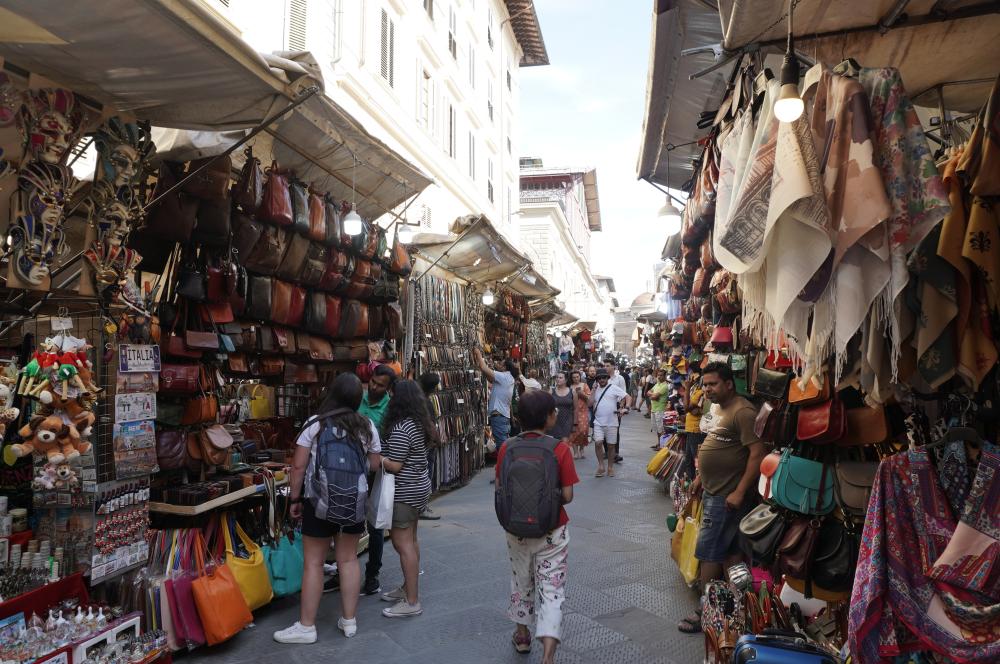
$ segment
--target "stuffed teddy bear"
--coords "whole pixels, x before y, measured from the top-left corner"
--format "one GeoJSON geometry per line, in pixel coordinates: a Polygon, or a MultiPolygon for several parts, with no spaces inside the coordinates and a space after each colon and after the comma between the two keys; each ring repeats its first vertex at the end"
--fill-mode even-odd
{"type": "Polygon", "coordinates": [[[23,457],[33,453],[40,456],[45,456],[51,464],[59,464],[66,460],[66,453],[65,449],[69,442],[69,428],[58,415],[35,415],[18,433],[25,440],[21,443],[10,446],[15,457],[23,457]]]}
{"type": "Polygon", "coordinates": [[[67,463],[59,464],[55,469],[55,488],[60,489],[69,489],[77,487],[80,482],[75,470],[67,463]]]}
{"type": "Polygon", "coordinates": [[[20,413],[19,409],[11,406],[13,394],[11,388],[7,382],[0,378],[0,439],[3,439],[6,433],[7,426],[18,419],[20,413]]]}
{"type": "Polygon", "coordinates": [[[58,475],[57,466],[52,463],[47,463],[39,470],[38,475],[32,480],[32,487],[37,490],[45,489],[46,490],[52,490],[56,488],[58,479],[58,475]]]}
{"type": "MultiPolygon", "coordinates": [[[[88,407],[84,399],[80,397],[70,398],[55,394],[52,402],[38,411],[47,415],[52,414],[60,416],[73,428],[77,431],[76,439],[89,437],[92,433],[93,424],[96,420],[96,416],[88,407]]],[[[85,443],[85,449],[78,450],[83,453],[90,449],[90,443],[85,443]]]]}

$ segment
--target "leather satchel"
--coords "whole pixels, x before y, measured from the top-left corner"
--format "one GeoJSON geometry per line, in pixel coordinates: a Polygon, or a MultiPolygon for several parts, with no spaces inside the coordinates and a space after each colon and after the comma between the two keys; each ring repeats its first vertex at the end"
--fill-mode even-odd
{"type": "Polygon", "coordinates": [[[872,445],[887,441],[890,437],[890,432],[888,422],[884,408],[880,406],[875,408],[865,407],[850,409],[846,410],[846,434],[836,442],[838,446],[859,446],[872,445]]]}
{"type": "Polygon", "coordinates": [[[188,329],[184,333],[184,341],[185,345],[189,350],[205,352],[216,352],[219,348],[219,335],[214,332],[210,332],[188,329]]]}
{"type": "Polygon", "coordinates": [[[202,368],[200,364],[183,364],[163,363],[159,375],[159,392],[167,394],[192,394],[202,390],[202,368]]]}
{"type": "Polygon", "coordinates": [[[235,205],[244,213],[248,215],[255,214],[261,203],[263,195],[263,182],[264,178],[260,160],[253,156],[251,147],[245,150],[246,160],[238,178],[231,191],[231,196],[235,205]]]}
{"type": "Polygon", "coordinates": [[[185,402],[183,414],[181,418],[181,425],[188,426],[211,422],[215,422],[218,414],[218,402],[215,394],[203,394],[190,398],[185,402]]]}
{"type": "Polygon", "coordinates": [[[311,344],[309,356],[314,360],[319,361],[333,361],[334,357],[334,353],[331,343],[324,338],[317,336],[313,336],[310,340],[311,344]]]}
{"type": "Polygon", "coordinates": [[[368,345],[366,340],[362,339],[354,339],[338,342],[334,347],[334,360],[339,362],[354,361],[366,361],[369,356],[368,345]]]}
{"type": "Polygon", "coordinates": [[[232,162],[229,154],[216,157],[209,157],[191,161],[188,166],[187,173],[192,174],[204,165],[209,164],[206,168],[196,175],[185,182],[182,188],[185,192],[202,200],[219,200],[226,199],[230,186],[230,177],[232,169],[232,162]]]}
{"type": "Polygon", "coordinates": [[[700,266],[695,273],[691,289],[691,295],[697,297],[705,297],[710,294],[711,272],[700,266]]]}
{"type": "Polygon", "coordinates": [[[385,325],[384,310],[383,306],[369,305],[367,306],[369,321],[368,337],[376,339],[380,339],[385,338],[385,325]]]}
{"type": "Polygon", "coordinates": [[[804,406],[812,405],[828,401],[832,396],[831,381],[823,374],[812,378],[804,384],[799,376],[792,380],[789,389],[788,401],[793,404],[804,406]]]}
{"type": "Polygon", "coordinates": [[[410,253],[405,246],[399,240],[397,231],[391,251],[390,260],[388,266],[390,271],[394,274],[404,277],[410,276],[412,270],[412,266],[410,253]]]}
{"type": "Polygon", "coordinates": [[[329,292],[336,292],[342,287],[345,281],[344,273],[348,265],[348,259],[347,255],[339,250],[331,248],[328,253],[326,268],[319,284],[320,289],[329,292]]]}
{"type": "Polygon", "coordinates": [[[842,402],[836,398],[819,404],[800,408],[797,422],[796,435],[797,439],[816,445],[824,445],[834,443],[844,436],[846,429],[846,410],[842,402]]]}
{"type": "Polygon", "coordinates": [[[293,218],[293,230],[298,233],[307,236],[310,230],[309,209],[309,199],[306,184],[292,177],[289,187],[292,204],[293,218]]]}
{"type": "Polygon", "coordinates": [[[790,448],[786,448],[782,453],[780,462],[771,480],[771,498],[774,503],[790,510],[804,514],[821,515],[827,514],[835,508],[834,491],[834,480],[832,470],[820,462],[793,455],[790,448]]]}
{"type": "Polygon", "coordinates": [[[760,366],[757,370],[753,388],[754,395],[766,399],[779,401],[784,400],[786,396],[791,375],[786,372],[771,370],[760,366]]]}
{"type": "Polygon", "coordinates": [[[813,554],[818,537],[820,525],[819,520],[811,518],[799,518],[791,521],[787,526],[777,551],[777,567],[780,573],[786,574],[798,578],[808,579],[813,558],[813,554]]]}
{"type": "Polygon", "coordinates": [[[179,180],[181,165],[164,161],[160,167],[153,195],[154,199],[160,198],[149,210],[143,230],[154,237],[170,242],[188,242],[195,226],[199,203],[198,199],[178,189],[161,198],[162,194],[170,190],[179,180]]]}
{"type": "Polygon", "coordinates": [[[327,316],[326,312],[327,298],[326,294],[318,291],[314,291],[308,294],[307,299],[305,318],[305,328],[311,332],[317,334],[324,334],[326,329],[326,320],[327,316]]]}
{"type": "Polygon", "coordinates": [[[388,304],[384,306],[386,325],[386,339],[393,340],[397,340],[401,339],[403,331],[402,322],[402,313],[400,305],[396,301],[388,304]]]}
{"type": "Polygon", "coordinates": [[[308,235],[311,240],[322,243],[325,243],[327,239],[326,218],[326,207],[323,199],[320,194],[310,191],[309,196],[309,228],[308,235]]]}
{"type": "Polygon", "coordinates": [[[291,226],[293,222],[293,216],[291,196],[287,177],[278,169],[276,161],[272,163],[266,174],[267,178],[263,192],[261,204],[257,214],[258,219],[280,226],[291,226]]]}
{"type": "Polygon", "coordinates": [[[303,286],[319,286],[326,272],[327,266],[329,249],[325,246],[315,242],[311,242],[308,249],[298,280],[303,286]]]}
{"type": "Polygon", "coordinates": [[[310,242],[307,237],[292,233],[288,240],[288,246],[282,259],[275,273],[278,278],[290,281],[296,281],[302,271],[310,246],[310,242]]]}
{"type": "Polygon", "coordinates": [[[266,353],[277,351],[276,339],[271,326],[262,326],[259,330],[257,337],[257,341],[258,345],[256,350],[266,353]]]}
{"type": "Polygon", "coordinates": [[[170,430],[157,427],[155,436],[156,444],[157,464],[161,470],[179,470],[185,468],[188,462],[188,456],[186,448],[186,433],[182,430],[170,430]]]}
{"type": "Polygon", "coordinates": [[[765,503],[757,506],[740,521],[739,527],[741,532],[749,543],[753,562],[761,566],[769,567],[774,561],[787,524],[786,520],[774,506],[765,503]]]}
{"type": "Polygon", "coordinates": [[[272,279],[265,276],[250,275],[248,280],[249,282],[248,293],[248,303],[245,311],[245,315],[250,318],[258,320],[267,320],[271,317],[272,303],[272,279]]]}
{"type": "Polygon", "coordinates": [[[841,509],[848,515],[863,519],[866,515],[870,498],[878,468],[878,462],[864,461],[839,461],[836,465],[836,490],[841,509]]]}
{"type": "Polygon", "coordinates": [[[232,247],[240,264],[245,264],[246,260],[259,240],[264,231],[263,225],[244,213],[234,211],[232,215],[232,247]]]}
{"type": "Polygon", "coordinates": [[[231,220],[231,201],[224,196],[223,198],[214,198],[201,200],[198,208],[196,224],[191,237],[192,241],[206,246],[219,247],[227,246],[230,242],[231,220]]]}
{"type": "Polygon", "coordinates": [[[282,354],[293,355],[297,352],[296,336],[295,332],[288,328],[275,326],[271,329],[274,336],[275,346],[282,354]]]}
{"type": "Polygon", "coordinates": [[[285,360],[282,357],[268,356],[261,359],[261,373],[265,376],[271,376],[282,375],[284,371],[285,360]]]}
{"type": "Polygon", "coordinates": [[[239,353],[230,353],[227,357],[227,367],[229,372],[237,374],[245,374],[249,372],[249,364],[246,355],[241,352],[239,353]]]}
{"type": "Polygon", "coordinates": [[[340,324],[342,313],[341,300],[338,296],[326,294],[325,313],[325,317],[321,333],[331,337],[336,338],[340,332],[340,324]]]}
{"type": "Polygon", "coordinates": [[[847,592],[852,589],[860,545],[858,535],[851,524],[829,517],[824,520],[819,530],[814,549],[811,569],[811,581],[818,587],[831,592],[847,592]]]}
{"type": "Polygon", "coordinates": [[[284,379],[286,384],[302,384],[318,382],[319,378],[318,372],[315,364],[311,363],[302,363],[286,361],[285,366],[284,379]]]}
{"type": "Polygon", "coordinates": [[[305,302],[305,289],[287,282],[275,279],[272,286],[271,312],[270,319],[277,324],[295,327],[301,325],[304,316],[305,302]]]}
{"type": "Polygon", "coordinates": [[[356,300],[343,300],[341,310],[342,314],[340,332],[339,336],[345,339],[351,339],[368,336],[368,314],[366,305],[356,300]]]}
{"type": "Polygon", "coordinates": [[[229,458],[229,453],[234,441],[232,436],[222,424],[215,424],[200,430],[199,439],[203,461],[210,465],[225,465],[229,458]]]}
{"type": "Polygon", "coordinates": [[[326,236],[324,241],[328,246],[341,248],[341,238],[343,233],[342,224],[342,217],[339,206],[330,194],[325,194],[323,199],[325,210],[326,236]]]}
{"type": "Polygon", "coordinates": [[[281,263],[288,245],[288,233],[282,229],[270,226],[262,229],[262,233],[250,253],[240,258],[247,269],[260,274],[272,275],[281,263]]]}

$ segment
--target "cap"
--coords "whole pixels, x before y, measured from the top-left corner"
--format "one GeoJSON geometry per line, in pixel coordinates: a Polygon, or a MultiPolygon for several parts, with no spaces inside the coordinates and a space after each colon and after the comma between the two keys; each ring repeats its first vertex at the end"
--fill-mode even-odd
{"type": "Polygon", "coordinates": [[[597,371],[596,376],[598,379],[603,378],[610,378],[609,374],[606,370],[602,369],[597,371]]]}

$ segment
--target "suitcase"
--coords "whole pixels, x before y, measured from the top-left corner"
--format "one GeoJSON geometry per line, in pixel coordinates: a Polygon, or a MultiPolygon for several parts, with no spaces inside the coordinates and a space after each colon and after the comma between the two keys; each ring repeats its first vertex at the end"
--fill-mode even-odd
{"type": "Polygon", "coordinates": [[[734,650],[732,664],[746,664],[750,662],[757,664],[841,664],[841,660],[833,656],[826,651],[809,643],[803,638],[774,635],[743,635],[739,640],[734,650]]]}

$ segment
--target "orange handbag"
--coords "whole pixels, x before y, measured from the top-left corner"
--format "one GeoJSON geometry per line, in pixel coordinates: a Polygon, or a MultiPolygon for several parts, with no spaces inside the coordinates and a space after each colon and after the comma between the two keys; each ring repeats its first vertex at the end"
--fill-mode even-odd
{"type": "Polygon", "coordinates": [[[253,621],[253,617],[236,580],[228,566],[224,563],[206,567],[205,560],[206,547],[201,531],[196,530],[194,546],[198,577],[192,583],[192,592],[208,645],[212,646],[230,639],[253,621]]]}
{"type": "Polygon", "coordinates": [[[198,424],[215,422],[218,414],[218,402],[215,395],[203,393],[187,400],[184,405],[184,410],[180,422],[182,426],[188,426],[198,424]]]}
{"type": "Polygon", "coordinates": [[[788,403],[803,406],[818,404],[827,401],[831,398],[831,383],[825,373],[811,379],[803,386],[800,376],[794,376],[790,382],[788,396],[788,403]]]}

